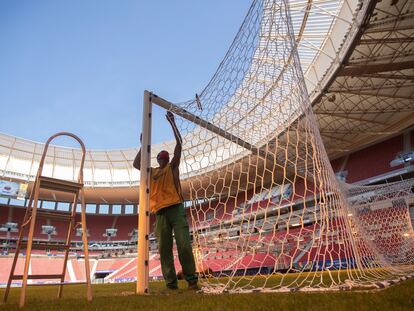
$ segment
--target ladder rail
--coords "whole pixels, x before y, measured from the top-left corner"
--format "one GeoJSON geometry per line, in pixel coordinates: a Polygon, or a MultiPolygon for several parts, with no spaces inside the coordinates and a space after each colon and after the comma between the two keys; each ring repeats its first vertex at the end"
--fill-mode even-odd
{"type": "MultiPolygon", "coordinates": [[[[75,194],[74,199],[72,204],[71,219],[70,219],[68,228],[66,241],[65,245],[70,245],[75,224],[76,211],[78,199],[78,194],[75,194]]],[[[61,283],[64,283],[64,280],[67,266],[67,262],[69,253],[69,249],[68,247],[65,251],[64,257],[63,268],[62,274],[61,283]]],[[[59,286],[58,294],[58,298],[61,298],[62,296],[63,289],[63,285],[59,286]]]]}
{"type": "Polygon", "coordinates": [[[84,247],[85,267],[85,276],[87,288],[87,299],[88,301],[92,301],[91,277],[90,272],[89,252],[88,247],[88,243],[86,227],[86,208],[84,192],[83,187],[80,191],[81,195],[81,207],[82,211],[81,213],[82,235],[82,239],[84,247]]]}
{"type": "Polygon", "coordinates": [[[29,218],[29,210],[33,201],[34,190],[36,183],[36,179],[34,185],[34,186],[30,194],[29,202],[26,208],[25,215],[23,221],[20,226],[19,235],[19,236],[16,242],[15,257],[14,255],[12,266],[9,275],[8,282],[3,296],[3,300],[4,304],[7,301],[13,279],[14,272],[17,265],[18,257],[19,255],[22,242],[24,230],[26,225],[29,218]]]}
{"type": "Polygon", "coordinates": [[[29,234],[27,242],[26,254],[24,270],[23,275],[22,286],[20,298],[19,302],[19,306],[23,306],[25,301],[26,293],[26,289],[27,285],[29,268],[31,256],[31,251],[34,232],[35,227],[37,207],[38,203],[39,187],[39,183],[37,183],[34,191],[34,200],[33,205],[29,230],[29,234]]]}

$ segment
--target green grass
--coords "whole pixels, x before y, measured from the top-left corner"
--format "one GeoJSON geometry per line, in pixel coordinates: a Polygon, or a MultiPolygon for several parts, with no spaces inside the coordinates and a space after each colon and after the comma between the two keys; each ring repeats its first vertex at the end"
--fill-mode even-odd
{"type": "MultiPolygon", "coordinates": [[[[170,311],[179,310],[191,311],[204,310],[290,310],[315,310],[319,311],[330,310],[340,311],[361,310],[385,310],[389,311],[400,310],[414,310],[414,280],[412,279],[383,290],[369,291],[352,291],[308,293],[303,292],[285,293],[267,293],[206,295],[187,290],[184,283],[180,282],[181,291],[175,292],[164,290],[164,282],[152,282],[150,289],[153,294],[144,296],[133,295],[135,283],[93,285],[93,293],[94,297],[92,302],[87,302],[85,296],[85,285],[74,285],[66,286],[64,290],[64,297],[60,300],[56,299],[57,286],[30,287],[28,291],[26,305],[23,309],[18,309],[19,288],[12,289],[8,303],[0,306],[0,311],[7,310],[101,310],[148,310],[161,311],[166,310],[170,311]]],[[[0,293],[2,296],[5,289],[1,289],[0,293]]]]}

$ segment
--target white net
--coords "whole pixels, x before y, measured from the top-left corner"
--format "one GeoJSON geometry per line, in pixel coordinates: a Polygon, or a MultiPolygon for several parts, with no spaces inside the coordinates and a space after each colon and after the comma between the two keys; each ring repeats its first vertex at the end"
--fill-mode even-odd
{"type": "Polygon", "coordinates": [[[177,118],[178,127],[183,136],[183,188],[194,204],[190,209],[193,237],[193,246],[203,290],[212,293],[229,292],[292,290],[303,289],[312,290],[348,288],[355,286],[378,286],[378,282],[392,279],[413,271],[413,230],[408,211],[408,203],[412,196],[412,181],[398,186],[391,185],[368,188],[342,188],[336,179],[325,151],[309,101],[299,60],[287,2],[283,0],[255,0],[229,50],[210,82],[200,95],[200,103],[193,100],[176,105],[219,128],[221,132],[213,132],[185,119],[177,118]],[[231,134],[232,139],[223,138],[223,133],[231,134]]]}
{"type": "Polygon", "coordinates": [[[366,261],[380,267],[399,270],[404,268],[413,269],[409,266],[414,264],[414,237],[413,232],[412,217],[414,205],[414,180],[407,180],[405,181],[382,185],[361,187],[349,185],[343,185],[343,190],[347,195],[350,208],[350,212],[348,216],[357,245],[362,248],[361,253],[366,261]]]}

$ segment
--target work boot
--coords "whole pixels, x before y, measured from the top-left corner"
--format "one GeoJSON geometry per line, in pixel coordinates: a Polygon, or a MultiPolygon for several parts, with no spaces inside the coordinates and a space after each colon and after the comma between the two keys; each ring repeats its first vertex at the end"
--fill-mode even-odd
{"type": "Polygon", "coordinates": [[[197,291],[201,289],[198,284],[197,282],[192,282],[194,283],[189,283],[188,285],[188,289],[197,291]]]}

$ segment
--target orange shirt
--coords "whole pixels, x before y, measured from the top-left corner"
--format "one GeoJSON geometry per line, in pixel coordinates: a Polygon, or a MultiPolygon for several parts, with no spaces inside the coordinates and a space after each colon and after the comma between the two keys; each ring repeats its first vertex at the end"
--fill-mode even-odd
{"type": "Polygon", "coordinates": [[[183,202],[181,191],[180,187],[175,185],[173,173],[170,163],[169,163],[163,168],[151,168],[150,181],[150,209],[152,213],[156,213],[158,211],[163,208],[183,202]]]}

